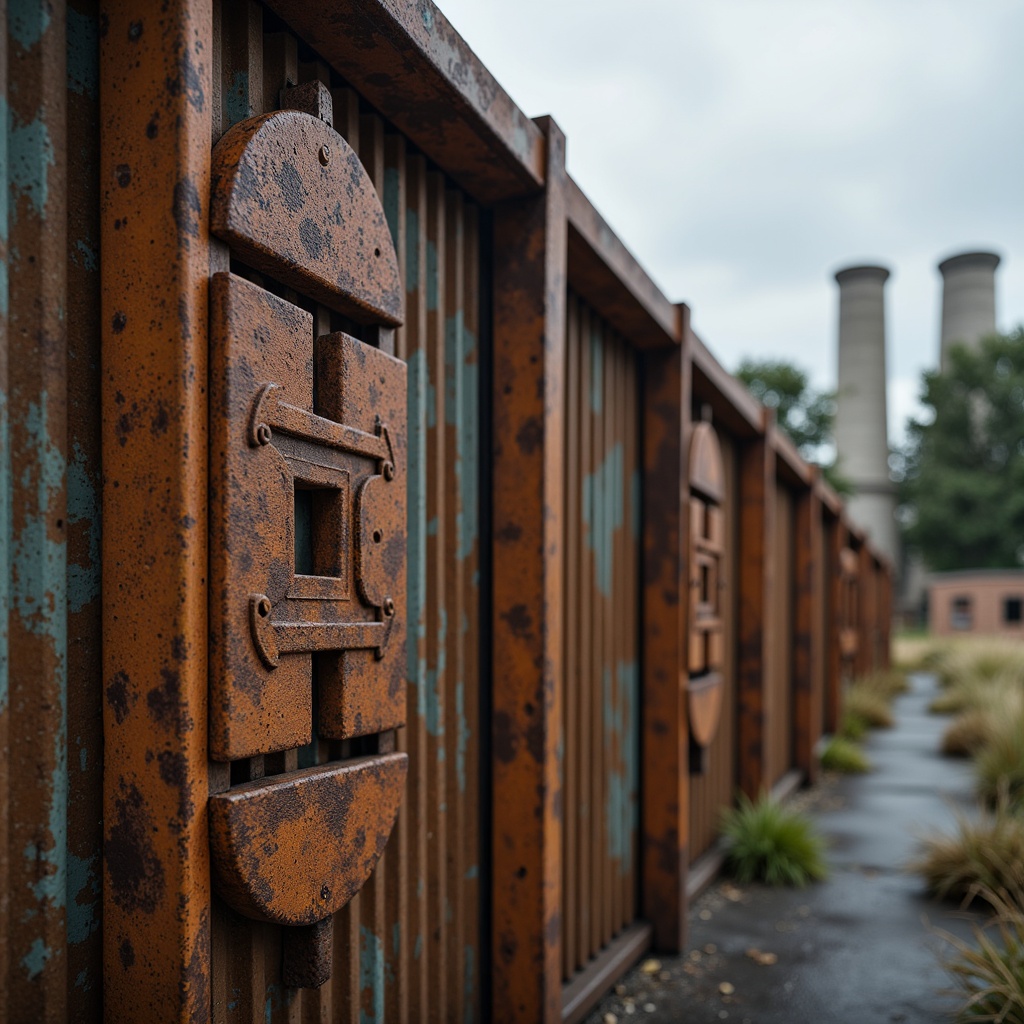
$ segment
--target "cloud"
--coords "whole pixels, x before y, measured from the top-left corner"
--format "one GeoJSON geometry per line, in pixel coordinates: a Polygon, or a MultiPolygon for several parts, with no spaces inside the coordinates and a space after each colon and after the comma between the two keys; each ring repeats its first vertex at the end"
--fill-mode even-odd
{"type": "Polygon", "coordinates": [[[983,0],[971,6],[949,0],[854,0],[828,5],[809,0],[721,0],[717,3],[640,0],[625,7],[602,0],[519,0],[514,9],[497,0],[449,0],[442,8],[522,108],[531,114],[551,113],[567,133],[569,166],[576,179],[670,298],[691,302],[700,335],[728,366],[745,353],[793,358],[808,368],[819,385],[834,386],[836,323],[835,268],[864,260],[881,261],[895,272],[888,285],[889,369],[893,386],[904,388],[938,357],[939,258],[970,247],[995,247],[1007,257],[998,277],[1000,327],[1024,321],[1024,252],[1009,249],[1024,237],[1020,176],[1024,155],[1024,66],[1016,50],[1024,32],[1024,6],[1010,0],[983,0]]]}

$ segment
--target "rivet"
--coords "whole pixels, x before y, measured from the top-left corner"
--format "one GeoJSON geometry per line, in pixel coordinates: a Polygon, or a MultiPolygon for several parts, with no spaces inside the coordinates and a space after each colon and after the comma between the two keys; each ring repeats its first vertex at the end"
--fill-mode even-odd
{"type": "Polygon", "coordinates": [[[261,445],[266,445],[270,443],[272,436],[271,428],[266,424],[262,423],[257,426],[256,433],[257,439],[261,445]]]}
{"type": "Polygon", "coordinates": [[[382,539],[382,532],[379,528],[373,531],[372,537],[375,543],[381,543],[382,539]]]}
{"type": "Polygon", "coordinates": [[[386,617],[392,617],[395,613],[395,605],[392,598],[389,597],[384,599],[383,608],[383,612],[386,617]]]}
{"type": "Polygon", "coordinates": [[[330,148],[326,143],[320,147],[319,156],[320,163],[325,167],[330,161],[331,155],[330,148]]]}
{"type": "Polygon", "coordinates": [[[395,470],[393,463],[386,461],[383,466],[383,476],[386,481],[390,481],[394,478],[395,470]]]}
{"type": "Polygon", "coordinates": [[[331,891],[328,885],[324,884],[321,889],[320,894],[321,899],[326,901],[330,899],[331,895],[331,891]]]}
{"type": "Polygon", "coordinates": [[[259,614],[263,617],[267,617],[271,610],[271,601],[266,597],[262,597],[258,603],[257,609],[259,614]]]}

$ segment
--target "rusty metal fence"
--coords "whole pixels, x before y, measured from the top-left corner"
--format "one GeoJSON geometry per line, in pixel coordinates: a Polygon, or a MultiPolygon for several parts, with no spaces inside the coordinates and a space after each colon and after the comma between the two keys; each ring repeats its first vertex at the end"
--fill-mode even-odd
{"type": "Polygon", "coordinates": [[[564,138],[552,119],[528,120],[430,3],[402,6],[371,0],[193,0],[23,3],[7,5],[0,48],[4,97],[0,260],[0,599],[4,616],[0,668],[0,1020],[576,1021],[645,948],[683,949],[688,899],[713,869],[720,809],[736,794],[814,776],[817,740],[837,725],[842,680],[887,661],[890,571],[829,489],[690,328],[688,310],[667,301],[564,170],[564,138]],[[225,530],[224,391],[222,336],[239,336],[256,351],[286,320],[311,355],[283,346],[294,394],[266,385],[244,424],[246,458],[284,467],[285,504],[256,496],[252,520],[225,530]],[[255,571],[293,588],[235,609],[254,669],[236,688],[253,715],[226,712],[220,618],[227,580],[255,571]],[[358,774],[409,764],[401,808],[380,857],[347,852],[389,832],[388,816],[322,802],[329,785],[355,800],[358,774]],[[404,496],[401,555],[373,562],[384,535],[370,496],[393,479],[404,496]],[[307,816],[224,832],[232,809],[295,791],[307,816]],[[250,235],[222,213],[229,178],[237,201],[272,215],[250,235]],[[230,319],[234,294],[256,296],[279,320],[230,319]],[[405,652],[394,674],[382,639],[392,618],[405,625],[405,652]],[[281,847],[300,834],[313,837],[284,874],[268,875],[281,847]],[[343,907],[331,886],[358,882],[355,861],[376,869],[343,907]],[[255,720],[264,739],[236,749],[223,736],[255,720]],[[245,900],[225,879],[226,862],[257,879],[245,900]],[[366,298],[381,293],[393,249],[396,297],[392,306],[366,298]],[[252,541],[277,516],[283,551],[252,541]],[[341,210],[360,200],[367,215],[347,236],[341,210]],[[307,884],[315,878],[314,911],[283,890],[307,884]],[[291,660],[294,691],[282,699],[280,658],[291,660]],[[324,193],[341,163],[351,189],[324,193]],[[357,621],[337,620],[343,599],[358,605],[357,621]],[[300,724],[280,742],[265,739],[286,721],[300,724]],[[259,149],[262,131],[291,141],[259,149]]]}

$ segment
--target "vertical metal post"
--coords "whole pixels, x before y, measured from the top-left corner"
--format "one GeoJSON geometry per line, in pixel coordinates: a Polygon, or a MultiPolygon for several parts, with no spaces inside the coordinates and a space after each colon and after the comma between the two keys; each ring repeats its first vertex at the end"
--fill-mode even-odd
{"type": "Polygon", "coordinates": [[[501,204],[494,212],[493,535],[493,1021],[553,1022],[561,1019],[560,922],[561,779],[562,557],[564,431],[563,390],[567,251],[566,188],[564,136],[551,119],[538,122],[547,136],[545,189],[540,196],[501,204]]]}
{"type": "Polygon", "coordinates": [[[10,720],[4,747],[7,772],[8,856],[6,886],[7,988],[0,1000],[12,1020],[63,1021],[67,1015],[66,895],[67,891],[67,654],[66,545],[67,504],[66,289],[67,222],[66,211],[66,13],[63,1],[19,0],[6,8],[6,115],[0,131],[5,131],[8,276],[6,294],[8,360],[7,371],[9,431],[0,446],[9,460],[9,505],[4,508],[9,548],[9,611],[3,630],[7,638],[10,720]]]}
{"type": "Polygon", "coordinates": [[[739,460],[740,514],[739,575],[740,579],[737,682],[738,708],[739,786],[752,800],[774,780],[765,779],[766,739],[772,726],[772,712],[767,699],[767,675],[771,671],[773,638],[771,624],[775,566],[774,537],[775,493],[775,453],[770,441],[771,413],[766,409],[763,433],[742,446],[739,460]]]}
{"type": "Polygon", "coordinates": [[[105,1017],[122,1021],[205,1021],[210,1015],[210,890],[207,824],[207,388],[210,149],[212,94],[212,13],[210,0],[109,0],[102,13],[101,65],[102,437],[103,444],[104,788],[104,943],[105,1017]]]}
{"type": "Polygon", "coordinates": [[[689,341],[689,310],[679,306],[681,347],[649,353],[644,364],[643,484],[642,755],[642,914],[652,923],[656,948],[677,953],[685,947],[687,931],[686,885],[689,855],[688,721],[686,712],[689,512],[688,463],[692,372],[689,341]]]}
{"type": "Polygon", "coordinates": [[[793,653],[794,737],[794,763],[806,779],[812,781],[816,778],[818,765],[815,749],[821,733],[823,692],[822,656],[823,646],[820,611],[823,599],[820,563],[822,552],[822,512],[820,500],[813,485],[796,496],[794,554],[795,593],[793,653]]]}

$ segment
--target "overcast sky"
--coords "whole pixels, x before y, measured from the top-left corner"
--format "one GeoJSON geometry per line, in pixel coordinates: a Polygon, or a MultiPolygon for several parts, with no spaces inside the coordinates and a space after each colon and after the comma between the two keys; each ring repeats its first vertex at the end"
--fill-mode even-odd
{"type": "Polygon", "coordinates": [[[835,387],[837,292],[831,273],[853,263],[880,262],[894,272],[886,287],[890,429],[898,435],[915,402],[921,370],[937,363],[940,297],[939,259],[965,249],[992,248],[1004,256],[997,277],[997,320],[1002,330],[1024,321],[1024,4],[1017,0],[702,0],[438,0],[442,10],[521,108],[530,116],[551,113],[567,134],[569,171],[668,296],[691,304],[695,329],[730,370],[745,356],[790,358],[809,371],[816,386],[835,387]]]}

